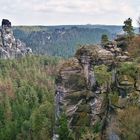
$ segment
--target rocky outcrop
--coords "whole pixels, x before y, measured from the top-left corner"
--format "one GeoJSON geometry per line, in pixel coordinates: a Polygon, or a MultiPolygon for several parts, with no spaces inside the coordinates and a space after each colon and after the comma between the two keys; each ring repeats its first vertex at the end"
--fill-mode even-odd
{"type": "Polygon", "coordinates": [[[6,26],[10,28],[11,26],[11,22],[9,20],[5,19],[3,19],[2,22],[2,26],[6,26]]]}
{"type": "Polygon", "coordinates": [[[8,58],[13,59],[11,58],[16,58],[24,56],[27,54],[33,53],[32,52],[32,50],[28,47],[26,47],[26,45],[18,39],[14,39],[16,38],[14,37],[11,25],[11,22],[9,20],[5,19],[3,19],[2,22],[2,26],[0,30],[0,58],[6,59],[8,58]]]}
{"type": "Polygon", "coordinates": [[[133,93],[137,91],[138,93],[140,87],[139,78],[135,78],[139,75],[138,67],[135,73],[129,76],[129,69],[135,69],[129,66],[125,66],[129,68],[125,72],[125,67],[121,66],[124,62],[124,65],[132,65],[126,62],[131,60],[127,52],[124,53],[120,48],[117,48],[116,42],[111,42],[105,46],[93,45],[86,45],[81,47],[75,54],[75,58],[68,60],[60,67],[58,76],[56,80],[56,121],[60,117],[62,112],[66,113],[69,123],[69,127],[75,134],[76,139],[80,139],[80,130],[88,129],[92,129],[98,128],[96,134],[99,133],[98,137],[101,139],[118,140],[120,139],[119,134],[112,128],[114,125],[114,121],[118,121],[117,120],[113,112],[111,111],[117,108],[124,108],[126,104],[125,100],[129,101],[133,93]],[[117,92],[117,97],[114,100],[115,92],[117,92]]]}

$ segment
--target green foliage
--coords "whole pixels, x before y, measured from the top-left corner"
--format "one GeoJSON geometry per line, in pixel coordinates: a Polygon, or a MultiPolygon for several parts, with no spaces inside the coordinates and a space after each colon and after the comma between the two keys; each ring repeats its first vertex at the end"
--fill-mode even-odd
{"type": "Polygon", "coordinates": [[[134,30],[132,24],[132,20],[133,19],[129,18],[128,19],[124,21],[124,25],[123,28],[124,32],[126,32],[129,37],[132,37],[134,34],[134,30]]]}
{"type": "Polygon", "coordinates": [[[95,69],[95,76],[96,80],[98,83],[98,84],[102,85],[108,82],[109,83],[111,83],[111,74],[112,73],[108,72],[108,70],[107,66],[103,65],[99,65],[101,66],[97,66],[93,69],[95,69]]]}
{"type": "Polygon", "coordinates": [[[94,126],[95,127],[84,127],[83,131],[81,131],[81,136],[80,140],[100,140],[101,125],[101,123],[100,122],[96,122],[94,126]]]}
{"type": "Polygon", "coordinates": [[[119,93],[114,91],[115,92],[111,92],[109,95],[109,99],[111,103],[111,105],[117,105],[118,106],[119,97],[119,93]]]}
{"type": "Polygon", "coordinates": [[[68,127],[68,123],[67,118],[65,114],[62,114],[61,118],[59,120],[59,129],[58,127],[59,140],[72,140],[72,138],[70,136],[70,131],[68,127]]]}
{"type": "Polygon", "coordinates": [[[101,38],[101,42],[102,44],[106,44],[109,40],[107,35],[105,34],[103,34],[101,38]]]}
{"type": "Polygon", "coordinates": [[[80,140],[100,140],[99,134],[95,133],[93,133],[93,131],[89,129],[86,129],[84,133],[82,135],[80,140]]]}
{"type": "Polygon", "coordinates": [[[33,139],[35,140],[42,139],[40,140],[45,140],[47,138],[49,139],[47,140],[51,139],[53,130],[54,118],[54,114],[53,109],[54,111],[53,104],[49,103],[51,102],[46,101],[46,102],[40,105],[38,109],[34,110],[34,111],[31,116],[31,120],[33,135],[33,139]]]}
{"type": "Polygon", "coordinates": [[[28,57],[19,59],[11,60],[0,60],[0,139],[5,140],[25,140],[38,139],[42,140],[51,139],[53,131],[52,129],[54,124],[54,110],[53,106],[54,102],[54,82],[56,70],[56,64],[58,63],[58,59],[49,57],[39,56],[30,56],[28,57]]]}
{"type": "Polygon", "coordinates": [[[136,74],[137,70],[137,67],[135,63],[129,63],[125,62],[127,63],[121,63],[120,67],[118,69],[119,74],[124,75],[128,75],[134,78],[135,79],[137,75],[136,76],[137,72],[136,74]]]}

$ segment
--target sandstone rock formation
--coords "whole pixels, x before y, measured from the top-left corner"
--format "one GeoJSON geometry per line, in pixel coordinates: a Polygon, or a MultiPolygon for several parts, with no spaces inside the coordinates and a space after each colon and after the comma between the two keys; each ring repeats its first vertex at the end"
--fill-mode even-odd
{"type": "MultiPolygon", "coordinates": [[[[131,76],[128,72],[124,71],[124,69],[119,69],[119,65],[123,62],[130,60],[128,53],[124,53],[121,49],[117,47],[116,43],[110,43],[103,47],[96,45],[86,45],[81,47],[75,54],[75,58],[68,60],[64,63],[62,65],[59,71],[58,77],[56,80],[56,121],[61,116],[62,112],[65,112],[69,121],[69,127],[75,135],[76,139],[80,139],[79,133],[84,129],[88,128],[94,130],[92,129],[98,128],[99,134],[97,137],[100,139],[118,140],[120,139],[119,135],[111,128],[114,127],[114,121],[118,120],[114,116],[114,112],[112,115],[112,110],[119,108],[124,108],[126,104],[125,105],[125,100],[129,100],[133,92],[139,92],[140,83],[139,80],[140,78],[136,78],[137,74],[135,76],[131,76]],[[115,94],[113,93],[117,90],[118,94],[117,95],[118,99],[116,104],[113,98],[115,94]]],[[[137,73],[140,73],[138,69],[137,73]]]]}
{"type": "Polygon", "coordinates": [[[26,45],[18,39],[14,39],[16,38],[14,37],[11,25],[11,22],[9,20],[5,19],[3,19],[2,22],[2,26],[0,30],[0,58],[6,59],[8,58],[12,59],[13,58],[17,58],[23,56],[27,54],[32,53],[32,50],[28,47],[26,47],[26,45]]]}

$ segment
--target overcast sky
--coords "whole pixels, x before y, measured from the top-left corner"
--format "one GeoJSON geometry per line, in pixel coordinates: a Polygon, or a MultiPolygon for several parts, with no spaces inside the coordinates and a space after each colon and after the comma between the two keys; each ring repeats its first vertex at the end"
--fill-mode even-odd
{"type": "Polygon", "coordinates": [[[122,22],[130,16],[133,20],[133,25],[136,26],[136,21],[138,17],[140,14],[140,0],[0,0],[0,15],[1,21],[4,17],[5,18],[9,19],[14,25],[56,25],[77,24],[105,24],[120,25],[124,23],[122,22]]]}

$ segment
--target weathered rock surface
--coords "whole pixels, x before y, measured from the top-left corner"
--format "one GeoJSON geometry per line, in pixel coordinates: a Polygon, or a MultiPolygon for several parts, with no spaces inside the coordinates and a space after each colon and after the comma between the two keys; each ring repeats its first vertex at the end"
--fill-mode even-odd
{"type": "Polygon", "coordinates": [[[2,25],[0,31],[0,58],[6,59],[8,58],[12,59],[10,58],[16,58],[24,56],[27,54],[33,53],[32,52],[32,50],[28,47],[26,47],[26,45],[18,39],[14,39],[16,38],[14,37],[11,25],[11,22],[9,20],[5,19],[2,20],[2,25]]]}
{"type": "Polygon", "coordinates": [[[81,47],[75,54],[75,58],[68,60],[64,63],[62,65],[59,71],[58,77],[56,80],[56,121],[60,117],[62,112],[65,112],[68,118],[69,122],[69,127],[72,131],[76,133],[82,129],[88,128],[91,129],[95,128],[99,125],[100,126],[99,135],[100,139],[119,140],[120,138],[119,134],[115,132],[115,130],[111,128],[114,127],[114,121],[118,121],[114,115],[111,110],[118,107],[119,109],[125,107],[125,101],[131,100],[131,95],[135,92],[139,92],[140,86],[139,70],[137,70],[137,74],[133,77],[126,71],[118,69],[120,63],[130,60],[128,53],[124,53],[121,49],[116,47],[118,46],[114,42],[102,47],[98,45],[86,45],[81,47]],[[116,91],[117,89],[118,95],[117,101],[113,99],[114,94],[109,97],[109,93],[116,91]]]}

